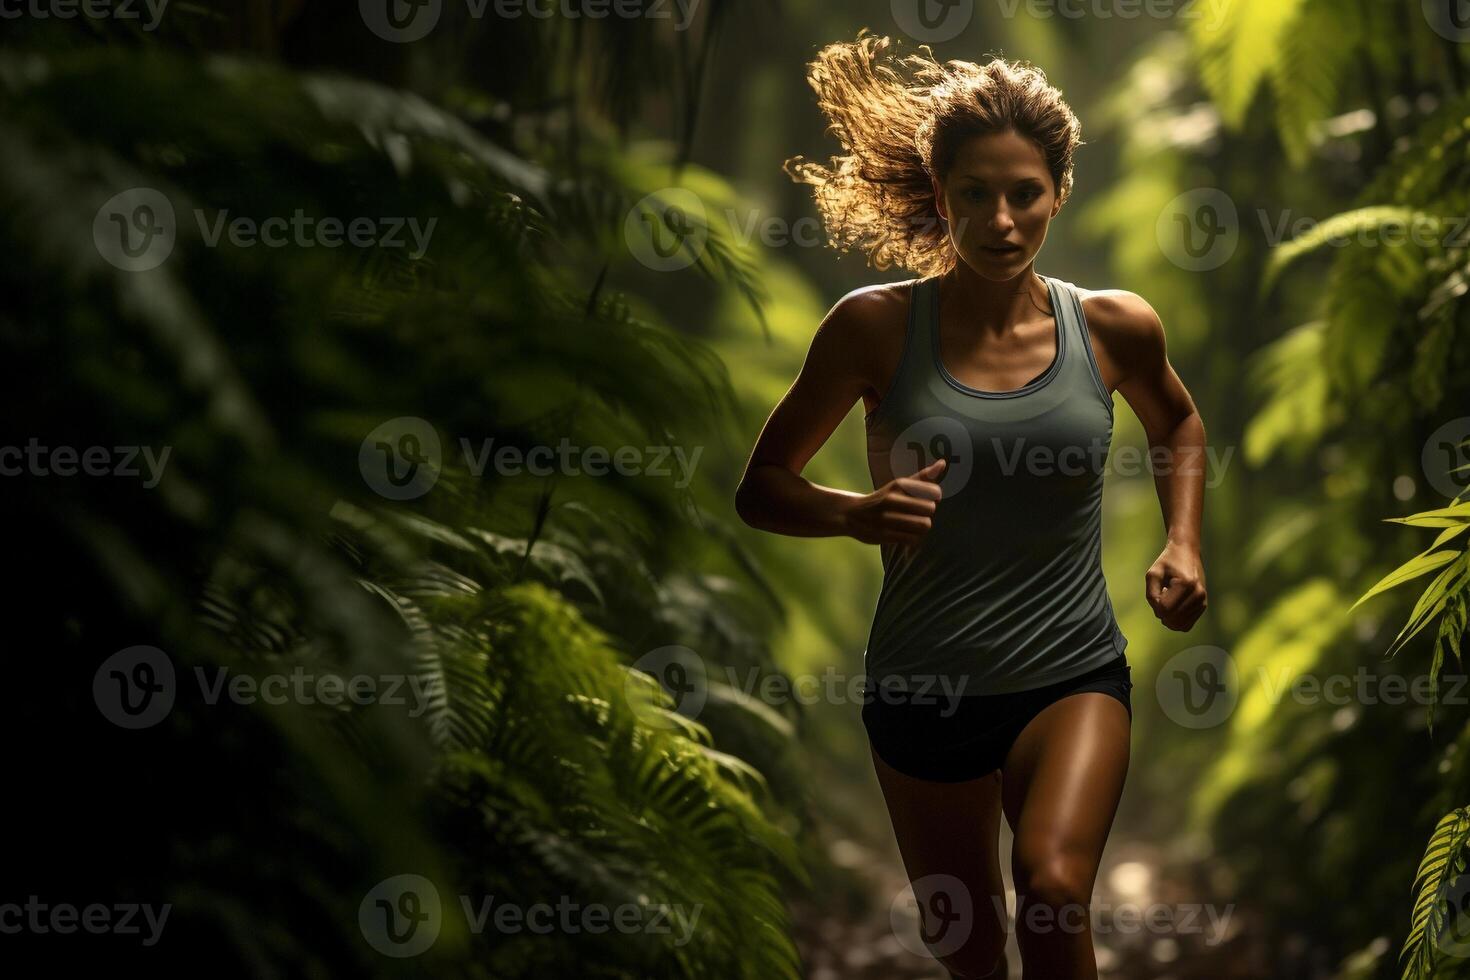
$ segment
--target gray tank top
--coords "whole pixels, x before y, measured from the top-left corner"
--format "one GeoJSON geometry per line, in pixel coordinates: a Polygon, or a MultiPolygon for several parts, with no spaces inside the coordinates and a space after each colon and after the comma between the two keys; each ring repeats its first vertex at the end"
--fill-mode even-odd
{"type": "Polygon", "coordinates": [[[1055,316],[1056,354],[1048,369],[1020,388],[1004,392],[982,391],[963,384],[946,371],[939,352],[937,277],[914,281],[904,349],[895,377],[877,407],[866,418],[869,467],[874,487],[913,473],[942,455],[949,460],[931,530],[914,550],[882,544],[883,582],[865,652],[865,667],[870,683],[933,693],[996,694],[1037,688],[1088,672],[1122,656],[1128,642],[1116,620],[1101,567],[1101,498],[1113,424],[1113,404],[1098,369],[1075,285],[1043,275],[1055,316]]]}

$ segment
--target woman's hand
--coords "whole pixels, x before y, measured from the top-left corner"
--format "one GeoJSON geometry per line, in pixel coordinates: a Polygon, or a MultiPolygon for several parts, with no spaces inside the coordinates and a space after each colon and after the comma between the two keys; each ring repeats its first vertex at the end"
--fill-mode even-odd
{"type": "Polygon", "coordinates": [[[947,459],[940,458],[910,476],[897,478],[868,494],[860,497],[844,511],[844,524],[847,534],[865,543],[913,546],[919,544],[932,526],[932,516],[943,493],[938,482],[947,464],[947,459]]]}
{"type": "Polygon", "coordinates": [[[1148,601],[1158,619],[1169,629],[1184,632],[1189,631],[1207,606],[1207,591],[1202,564],[1197,546],[1174,542],[1170,542],[1146,574],[1146,592],[1148,601]]]}

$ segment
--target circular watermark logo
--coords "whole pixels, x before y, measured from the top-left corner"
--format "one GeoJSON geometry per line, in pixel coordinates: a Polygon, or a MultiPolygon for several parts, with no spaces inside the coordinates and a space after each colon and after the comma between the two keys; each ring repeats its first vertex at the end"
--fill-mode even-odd
{"type": "Polygon", "coordinates": [[[1233,712],[1239,697],[1239,678],[1233,657],[1223,648],[1207,645],[1189,648],[1171,657],[1163,666],[1156,679],[1156,695],[1165,715],[1182,727],[1197,729],[1214,727],[1224,722],[1233,712]]]}
{"type": "Polygon", "coordinates": [[[359,907],[359,925],[364,938],[375,950],[389,957],[404,958],[418,955],[429,949],[437,939],[442,925],[441,903],[437,889],[429,879],[417,874],[400,874],[384,880],[367,893],[359,907]]]}
{"type": "MultiPolygon", "coordinates": [[[[636,670],[653,677],[674,700],[676,712],[685,718],[695,719],[704,708],[708,695],[708,676],[704,661],[693,649],[678,645],[669,645],[652,650],[640,657],[632,666],[636,670]]],[[[654,709],[639,678],[630,674],[625,683],[625,698],[646,726],[667,729],[678,727],[676,722],[654,709]]]]}
{"type": "Polygon", "coordinates": [[[975,923],[973,899],[969,890],[958,877],[936,873],[913,881],[895,898],[890,909],[890,925],[895,936],[904,948],[920,956],[944,957],[958,951],[970,937],[975,923]]]}
{"type": "Polygon", "coordinates": [[[146,187],[135,187],[113,196],[99,208],[93,223],[94,243],[101,257],[116,268],[129,272],[148,271],[161,265],[173,251],[177,235],[177,222],[172,202],[158,190],[146,187]]]}
{"type": "Polygon", "coordinates": [[[1421,453],[1421,465],[1427,481],[1438,492],[1448,498],[1456,498],[1470,483],[1470,416],[1463,416],[1451,420],[1438,427],[1426,440],[1421,453]]]}
{"type": "Polygon", "coordinates": [[[1453,42],[1463,42],[1470,41],[1470,3],[1465,0],[1422,0],[1422,12],[1431,29],[1441,36],[1453,42]]]}
{"type": "Polygon", "coordinates": [[[420,40],[429,34],[437,25],[442,14],[442,0],[359,0],[360,14],[364,23],[373,34],[386,41],[394,43],[409,43],[420,40]]]}
{"type": "Polygon", "coordinates": [[[674,271],[688,267],[698,261],[703,254],[708,240],[707,212],[699,196],[686,188],[673,187],[659,190],[646,195],[634,204],[625,218],[624,235],[630,251],[637,261],[655,271],[674,271]]]}
{"type": "Polygon", "coordinates": [[[176,696],[175,670],[171,660],[162,650],[152,646],[140,645],[124,649],[113,654],[100,665],[93,678],[93,696],[99,710],[108,720],[125,729],[141,729],[151,727],[164,719],[172,709],[176,696]]]}
{"type": "Polygon", "coordinates": [[[904,429],[895,439],[890,449],[890,467],[895,477],[909,476],[940,458],[949,460],[938,482],[946,498],[964,489],[972,476],[975,462],[973,447],[969,432],[960,420],[952,417],[927,417],[916,421],[904,429]]]}
{"type": "Polygon", "coordinates": [[[443,463],[439,437],[433,426],[422,418],[408,416],[388,420],[372,430],[360,446],[359,468],[368,486],[379,495],[391,500],[415,499],[427,493],[437,481],[443,463]]]}
{"type": "Polygon", "coordinates": [[[1462,873],[1446,890],[1441,909],[1444,917],[1434,937],[1435,948],[1446,955],[1458,958],[1470,957],[1470,873],[1462,873]]]}
{"type": "Polygon", "coordinates": [[[1163,253],[1174,265],[1189,271],[1203,271],[1218,268],[1231,258],[1237,246],[1240,232],[1238,216],[1233,200],[1222,190],[1215,188],[1199,188],[1177,195],[1161,212],[1156,223],[1156,238],[1163,253]]]}
{"type": "Polygon", "coordinates": [[[924,43],[934,43],[948,41],[957,37],[969,26],[974,14],[974,0],[891,0],[890,7],[894,23],[905,34],[917,41],[924,43]]]}

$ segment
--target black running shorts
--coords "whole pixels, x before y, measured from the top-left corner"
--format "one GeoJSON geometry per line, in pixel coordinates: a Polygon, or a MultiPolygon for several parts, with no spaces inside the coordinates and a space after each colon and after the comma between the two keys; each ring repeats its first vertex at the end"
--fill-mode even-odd
{"type": "Polygon", "coordinates": [[[1079,676],[1034,689],[1005,694],[945,696],[942,692],[907,698],[897,692],[878,689],[867,691],[861,716],[874,752],[893,769],[915,778],[939,782],[960,782],[983,777],[1000,768],[1009,750],[1025,726],[1047,706],[1072,693],[1099,692],[1114,696],[1127,708],[1131,719],[1131,668],[1124,654],[1116,659],[1079,676]]]}

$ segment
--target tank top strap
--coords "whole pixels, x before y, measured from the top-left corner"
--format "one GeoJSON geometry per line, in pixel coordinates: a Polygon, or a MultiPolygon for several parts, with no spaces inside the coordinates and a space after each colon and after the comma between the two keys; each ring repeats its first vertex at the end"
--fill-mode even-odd
{"type": "Polygon", "coordinates": [[[915,391],[928,389],[935,385],[943,385],[942,370],[939,365],[939,290],[940,280],[938,276],[927,276],[914,282],[904,370],[906,385],[915,391]]]}
{"type": "Polygon", "coordinates": [[[1081,291],[1074,283],[1053,277],[1043,276],[1055,286],[1054,293],[1058,298],[1057,309],[1054,314],[1061,319],[1063,330],[1067,336],[1067,346],[1079,355],[1072,360],[1078,368],[1085,363],[1085,373],[1089,376],[1092,388],[1107,407],[1111,418],[1114,409],[1113,401],[1105,386],[1095,354],[1081,301],[1081,291]]]}
{"type": "Polygon", "coordinates": [[[933,277],[914,279],[911,286],[909,310],[906,316],[903,345],[899,361],[886,392],[882,393],[874,410],[865,415],[865,423],[870,427],[879,416],[886,413],[896,404],[910,403],[914,397],[928,382],[927,373],[929,369],[928,353],[930,349],[932,312],[934,308],[934,297],[931,291],[938,280],[933,277]]]}
{"type": "Polygon", "coordinates": [[[938,306],[938,277],[931,276],[916,280],[913,289],[909,342],[912,347],[913,365],[926,373],[932,373],[933,365],[929,355],[936,341],[935,336],[937,331],[936,314],[938,306]]]}

